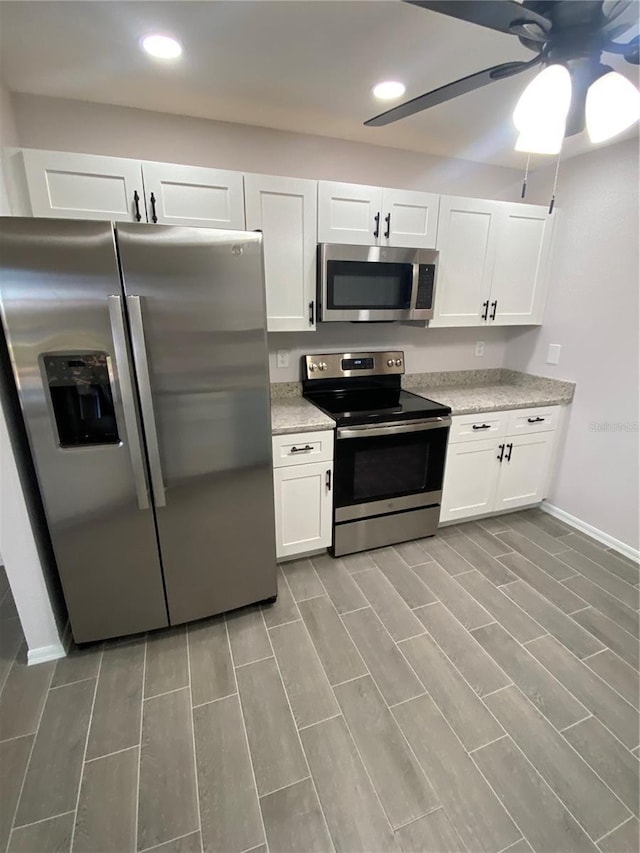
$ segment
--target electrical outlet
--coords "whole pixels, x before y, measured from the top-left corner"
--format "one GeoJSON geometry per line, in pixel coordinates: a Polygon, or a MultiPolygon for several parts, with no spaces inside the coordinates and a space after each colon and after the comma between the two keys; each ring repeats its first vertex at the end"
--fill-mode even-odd
{"type": "Polygon", "coordinates": [[[287,368],[289,365],[289,358],[290,352],[286,349],[277,349],[277,368],[287,368]]]}
{"type": "Polygon", "coordinates": [[[476,342],[475,351],[475,355],[476,357],[480,357],[484,356],[485,345],[485,341],[478,341],[476,342]]]}
{"type": "Polygon", "coordinates": [[[557,344],[550,344],[548,348],[548,352],[546,361],[550,364],[558,364],[560,359],[561,345],[557,344]]]}

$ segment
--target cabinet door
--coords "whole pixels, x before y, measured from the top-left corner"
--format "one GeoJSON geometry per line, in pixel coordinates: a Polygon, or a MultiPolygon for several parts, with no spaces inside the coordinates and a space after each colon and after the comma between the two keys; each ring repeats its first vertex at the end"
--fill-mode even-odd
{"type": "Polygon", "coordinates": [[[262,230],[263,236],[268,331],[305,331],[315,329],[313,304],[315,300],[316,274],[316,219],[317,185],[315,181],[254,174],[246,174],[245,179],[246,226],[248,230],[262,230]]]}
{"type": "Polygon", "coordinates": [[[549,215],[547,207],[515,203],[497,203],[499,207],[497,234],[496,256],[491,288],[492,317],[495,302],[495,325],[541,324],[543,316],[552,233],[555,214],[549,215]]]}
{"type": "Polygon", "coordinates": [[[275,509],[276,527],[276,551],[278,559],[330,546],[332,527],[332,491],[331,484],[333,469],[332,462],[320,462],[312,464],[282,467],[274,470],[275,509]]]}
{"type": "Polygon", "coordinates": [[[28,191],[33,217],[127,221],[136,221],[137,209],[142,221],[146,221],[141,166],[138,161],[121,158],[26,149],[22,152],[28,191]]]}
{"type": "Polygon", "coordinates": [[[382,202],[381,237],[381,245],[415,248],[436,248],[438,208],[440,199],[439,195],[424,192],[390,189],[383,189],[382,202]]]}
{"type": "Polygon", "coordinates": [[[495,254],[495,234],[497,223],[497,202],[482,200],[442,196],[440,203],[438,222],[437,247],[440,252],[435,298],[434,317],[430,322],[429,326],[473,326],[484,325],[483,314],[483,303],[489,299],[495,254]]]}
{"type": "Polygon", "coordinates": [[[142,166],[149,221],[163,224],[201,226],[234,230],[244,230],[245,224],[243,186],[243,173],[239,172],[152,162],[144,162],[142,166]]]}
{"type": "Polygon", "coordinates": [[[500,474],[495,503],[496,511],[507,510],[538,503],[545,497],[548,475],[552,457],[554,437],[553,431],[516,436],[509,436],[503,439],[506,445],[505,456],[500,466],[500,474]]]}
{"type": "Polygon", "coordinates": [[[448,445],[440,519],[442,522],[456,520],[488,513],[493,511],[497,484],[500,471],[498,439],[464,442],[448,445]]]}
{"type": "Polygon", "coordinates": [[[328,242],[363,245],[378,245],[382,232],[382,189],[378,187],[321,181],[318,185],[318,242],[328,242]]]}

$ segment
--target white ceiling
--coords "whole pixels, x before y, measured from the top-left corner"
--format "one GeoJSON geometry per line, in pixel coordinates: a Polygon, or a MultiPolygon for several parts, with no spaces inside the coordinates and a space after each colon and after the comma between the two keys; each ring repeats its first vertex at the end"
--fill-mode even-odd
{"type": "MultiPolygon", "coordinates": [[[[516,135],[510,118],[518,96],[535,71],[505,80],[384,128],[364,128],[362,122],[386,108],[371,95],[371,85],[385,79],[400,79],[407,85],[407,99],[499,62],[533,57],[515,38],[402,3],[377,0],[334,2],[327,0],[216,0],[212,2],[118,2],[6,2],[0,2],[0,54],[3,82],[12,91],[92,101],[323,135],[508,166],[521,166],[525,156],[512,151],[516,135]],[[148,59],[137,47],[141,35],[157,31],[171,33],[183,43],[184,55],[176,64],[166,64],[148,59]]],[[[591,148],[585,133],[570,140],[565,151],[569,156],[591,148]]],[[[609,62],[638,85],[638,69],[613,56],[609,62]]]]}

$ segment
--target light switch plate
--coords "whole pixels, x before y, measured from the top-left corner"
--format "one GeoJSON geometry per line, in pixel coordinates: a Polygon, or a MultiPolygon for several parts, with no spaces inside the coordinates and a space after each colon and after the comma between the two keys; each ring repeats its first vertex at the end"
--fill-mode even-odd
{"type": "Polygon", "coordinates": [[[287,368],[289,365],[289,358],[290,352],[286,349],[277,349],[277,368],[287,368]]]}
{"type": "Polygon", "coordinates": [[[484,356],[485,345],[485,341],[478,341],[476,342],[475,351],[475,355],[476,357],[480,357],[484,356]]]}
{"type": "Polygon", "coordinates": [[[557,344],[550,344],[548,348],[548,352],[546,361],[550,364],[558,364],[560,359],[561,345],[557,344]]]}

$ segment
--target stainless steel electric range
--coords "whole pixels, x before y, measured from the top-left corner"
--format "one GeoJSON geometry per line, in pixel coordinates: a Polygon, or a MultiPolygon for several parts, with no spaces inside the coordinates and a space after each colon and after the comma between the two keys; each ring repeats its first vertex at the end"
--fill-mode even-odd
{"type": "Polygon", "coordinates": [[[434,534],[438,527],[446,451],[452,410],[447,406],[401,389],[401,377],[404,372],[404,352],[398,351],[314,355],[303,356],[303,395],[336,421],[334,470],[333,555],[339,556],[434,534]]]}

